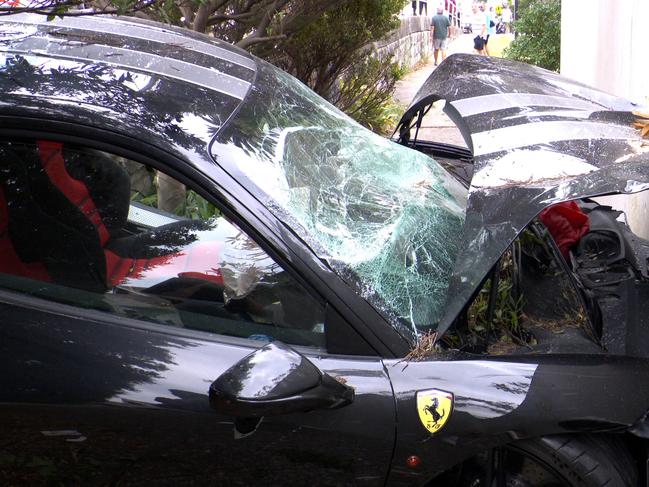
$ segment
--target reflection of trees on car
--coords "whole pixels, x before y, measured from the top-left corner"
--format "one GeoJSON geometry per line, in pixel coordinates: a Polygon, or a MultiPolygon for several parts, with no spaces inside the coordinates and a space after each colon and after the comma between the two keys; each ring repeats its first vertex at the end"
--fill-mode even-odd
{"type": "MultiPolygon", "coordinates": [[[[39,378],[42,386],[31,391],[34,399],[47,395],[49,390],[66,396],[67,400],[80,403],[94,402],[100,403],[127,391],[135,390],[140,383],[151,382],[164,376],[169,364],[173,363],[173,356],[168,346],[192,347],[190,342],[160,335],[151,335],[145,340],[133,340],[130,335],[142,333],[142,330],[128,333],[115,334],[107,327],[99,325],[83,333],[74,333],[72,329],[62,329],[58,327],[17,327],[3,339],[0,348],[2,355],[16,357],[24,353],[23,360],[27,361],[36,356],[46,356],[53,345],[68,340],[74,335],[74,342],[68,342],[68,355],[59,362],[56,367],[41,371],[32,370],[33,376],[39,378]],[[93,349],[99,342],[102,353],[92,355],[90,363],[84,361],[85,365],[81,368],[76,361],[77,357],[85,354],[84,350],[93,349]],[[27,338],[32,346],[27,350],[11,345],[27,338]],[[92,371],[101,371],[101,380],[86,381],[86,377],[94,375],[92,371]],[[120,362],[115,362],[113,354],[120,354],[121,358],[120,362]],[[87,385],[83,388],[78,388],[73,385],[83,382],[87,385]],[[22,333],[29,333],[29,338],[22,333]]],[[[0,394],[3,402],[19,395],[16,382],[4,380],[0,394]]],[[[0,274],[0,281],[9,288],[16,287],[15,281],[0,274]]],[[[39,318],[39,312],[31,309],[29,320],[36,322],[39,318]]],[[[26,319],[8,316],[9,310],[3,309],[4,319],[26,319]]],[[[29,284],[24,283],[24,290],[30,290],[29,284]]]]}
{"type": "Polygon", "coordinates": [[[35,54],[28,59],[21,55],[3,54],[0,58],[0,74],[11,79],[21,79],[21,89],[37,98],[53,97],[91,105],[112,107],[104,112],[98,112],[97,116],[106,117],[111,125],[119,125],[124,119],[135,120],[139,126],[139,117],[146,107],[157,106],[156,115],[151,115],[142,129],[155,134],[161,134],[183,147],[190,148],[197,144],[204,145],[204,141],[182,129],[179,123],[188,111],[196,109],[201,116],[194,117],[207,125],[206,130],[215,133],[224,121],[218,118],[224,111],[224,106],[236,107],[237,100],[212,94],[202,97],[199,104],[195,98],[182,98],[183,91],[177,82],[165,77],[155,77],[99,64],[89,65],[82,62],[41,58],[35,54]],[[158,94],[166,89],[177,91],[178,97],[168,99],[158,94]]]}
{"type": "MultiPolygon", "coordinates": [[[[366,47],[383,39],[399,25],[397,17],[403,6],[403,0],[265,0],[250,2],[227,0],[216,2],[170,2],[159,0],[144,3],[138,0],[115,1],[106,0],[96,12],[126,14],[137,12],[138,16],[158,20],[203,33],[207,33],[248,50],[289,72],[315,91],[363,124],[379,132],[390,130],[396,121],[395,111],[390,102],[395,83],[403,73],[396,60],[385,56],[369,57],[366,47]]],[[[70,7],[94,5],[80,0],[64,0],[56,3],[55,13],[59,15],[80,15],[70,7]]],[[[37,5],[29,4],[26,10],[46,10],[50,6],[46,3],[37,5]]],[[[82,15],[93,14],[86,9],[82,15]]]]}

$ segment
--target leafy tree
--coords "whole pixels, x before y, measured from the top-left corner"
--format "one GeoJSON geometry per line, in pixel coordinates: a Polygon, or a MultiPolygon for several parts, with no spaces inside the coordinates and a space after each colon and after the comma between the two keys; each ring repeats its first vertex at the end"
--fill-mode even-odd
{"type": "Polygon", "coordinates": [[[330,9],[299,32],[275,44],[271,51],[266,44],[252,51],[292,74],[361,123],[378,131],[384,131],[389,121],[384,116],[395,84],[402,72],[391,58],[380,59],[373,57],[365,46],[381,38],[400,24],[396,15],[406,3],[402,0],[348,0],[338,7],[330,9]]]}
{"type": "Polygon", "coordinates": [[[28,12],[60,16],[81,16],[103,14],[132,15],[159,20],[188,28],[201,33],[212,33],[217,37],[246,48],[253,44],[266,42],[273,43],[280,39],[286,38],[320,17],[325,11],[340,4],[344,4],[346,0],[89,0],[24,0],[19,4],[17,0],[10,0],[0,4],[0,15],[28,12]],[[86,9],[79,7],[91,7],[86,9]]]}
{"type": "Polygon", "coordinates": [[[535,65],[558,72],[560,65],[561,10],[560,0],[538,0],[529,3],[523,11],[519,11],[519,18],[514,24],[514,30],[518,34],[516,38],[505,51],[505,57],[535,65]]]}
{"type": "Polygon", "coordinates": [[[168,0],[161,4],[161,12],[172,12],[176,10],[182,14],[181,22],[184,26],[200,32],[209,32],[219,38],[247,49],[254,45],[266,44],[270,50],[276,42],[290,37],[321,17],[328,10],[346,2],[343,0],[175,0],[168,0]]]}
{"type": "Polygon", "coordinates": [[[339,88],[331,101],[362,125],[366,126],[375,132],[388,134],[395,127],[402,112],[402,107],[391,100],[395,84],[404,74],[404,69],[397,63],[392,62],[392,58],[382,60],[374,58],[369,58],[363,61],[353,65],[345,72],[343,77],[339,82],[339,88]]]}
{"type": "Polygon", "coordinates": [[[300,79],[321,95],[329,93],[334,82],[346,68],[365,58],[367,54],[359,50],[369,43],[382,37],[391,30],[398,26],[399,22],[395,15],[404,5],[403,0],[347,0],[337,7],[324,12],[322,16],[291,37],[277,44],[273,52],[260,50],[255,52],[300,79]]]}
{"type": "Polygon", "coordinates": [[[516,3],[516,7],[519,14],[525,11],[535,0],[517,0],[516,3]]]}

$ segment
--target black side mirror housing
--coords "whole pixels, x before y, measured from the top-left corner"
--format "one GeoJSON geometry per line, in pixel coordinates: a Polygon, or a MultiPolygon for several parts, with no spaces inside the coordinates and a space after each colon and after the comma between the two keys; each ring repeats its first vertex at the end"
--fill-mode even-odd
{"type": "Polygon", "coordinates": [[[319,409],[331,409],[341,407],[351,403],[354,398],[354,390],[321,371],[303,355],[280,342],[272,342],[246,356],[220,376],[211,384],[209,394],[211,406],[218,411],[236,417],[258,417],[303,412],[319,409]]]}

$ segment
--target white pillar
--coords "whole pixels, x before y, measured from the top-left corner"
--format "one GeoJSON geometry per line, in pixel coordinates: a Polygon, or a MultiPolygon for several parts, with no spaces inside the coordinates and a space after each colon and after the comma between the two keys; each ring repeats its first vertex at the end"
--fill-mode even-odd
{"type": "MultiPolygon", "coordinates": [[[[649,59],[647,37],[649,33],[649,0],[561,0],[561,74],[607,92],[641,103],[647,104],[649,93],[649,59]]],[[[649,193],[645,192],[631,197],[622,196],[606,198],[606,204],[610,204],[626,212],[630,226],[634,232],[645,238],[649,238],[649,193]]]]}

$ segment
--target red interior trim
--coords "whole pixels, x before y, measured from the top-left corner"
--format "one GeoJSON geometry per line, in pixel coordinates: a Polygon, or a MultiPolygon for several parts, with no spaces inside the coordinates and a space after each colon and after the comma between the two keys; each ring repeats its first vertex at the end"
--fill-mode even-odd
{"type": "Polygon", "coordinates": [[[37,143],[39,156],[43,167],[51,182],[70,202],[74,204],[95,227],[98,233],[102,248],[109,239],[109,233],[102,221],[101,216],[88,191],[88,189],[84,183],[71,177],[65,167],[62,151],[62,143],[50,141],[40,140],[37,143]]]}

